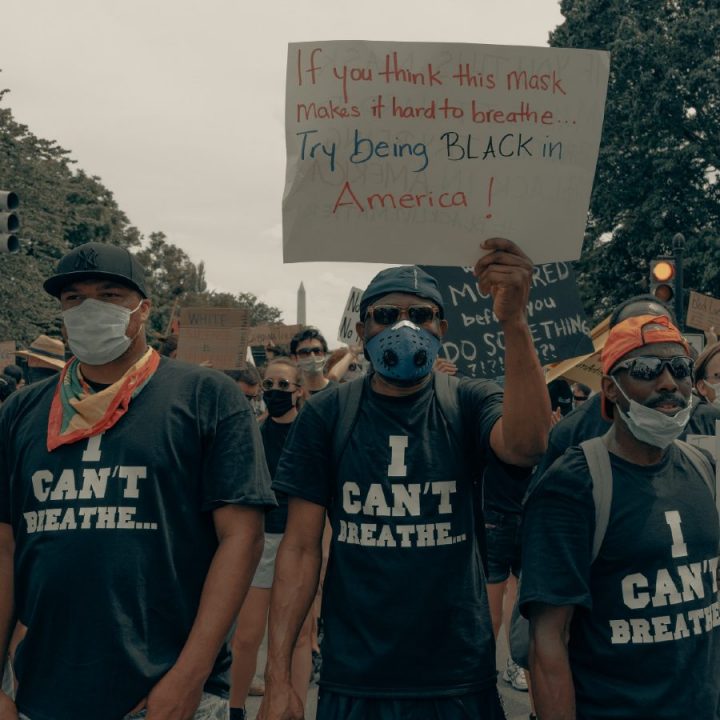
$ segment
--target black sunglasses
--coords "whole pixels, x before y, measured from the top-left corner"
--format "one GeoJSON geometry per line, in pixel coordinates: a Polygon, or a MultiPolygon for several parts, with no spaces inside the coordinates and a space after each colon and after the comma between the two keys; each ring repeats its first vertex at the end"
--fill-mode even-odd
{"type": "Polygon", "coordinates": [[[678,356],[670,358],[663,358],[648,356],[642,356],[623,361],[617,364],[611,374],[615,374],[618,370],[627,370],[631,378],[639,380],[650,381],[660,376],[667,366],[671,374],[677,381],[691,377],[694,363],[692,359],[686,356],[678,356]]]}
{"type": "Polygon", "coordinates": [[[412,305],[405,308],[392,305],[378,305],[368,308],[367,315],[372,317],[375,322],[380,325],[392,325],[396,323],[403,314],[415,325],[423,325],[432,322],[439,314],[439,309],[426,305],[412,305]]]}
{"type": "Polygon", "coordinates": [[[262,382],[262,386],[264,390],[271,390],[276,387],[282,390],[286,391],[290,389],[291,385],[295,387],[299,387],[298,383],[291,383],[285,379],[278,379],[275,385],[274,381],[270,378],[265,378],[262,382]]]}
{"type": "Polygon", "coordinates": [[[296,353],[299,356],[304,357],[308,357],[312,354],[318,356],[326,354],[322,347],[313,347],[311,348],[306,348],[298,349],[296,353]]]}

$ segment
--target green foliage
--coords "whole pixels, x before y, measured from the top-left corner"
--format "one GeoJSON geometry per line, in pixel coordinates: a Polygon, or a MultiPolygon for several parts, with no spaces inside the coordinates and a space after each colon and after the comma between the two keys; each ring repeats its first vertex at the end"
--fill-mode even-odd
{"type": "MultiPolygon", "coordinates": [[[[0,189],[16,191],[20,197],[21,251],[15,255],[0,254],[0,340],[11,339],[27,344],[41,333],[60,336],[60,322],[57,302],[43,291],[42,283],[53,271],[58,259],[74,247],[91,241],[106,242],[137,250],[141,243],[141,235],[118,206],[111,191],[96,177],[74,168],[68,152],[55,142],[38,138],[26,126],[16,122],[9,108],[3,106],[8,90],[0,90],[0,189]]],[[[208,291],[203,262],[195,265],[184,251],[167,241],[163,232],[151,233],[146,247],[137,254],[146,269],[154,306],[150,330],[159,336],[166,333],[174,310],[183,305],[207,305],[251,308],[253,324],[282,320],[280,311],[261,302],[251,293],[230,294],[208,291]]]]}
{"type": "Polygon", "coordinates": [[[610,50],[611,70],[603,134],[582,258],[577,265],[580,287],[588,310],[597,321],[622,299],[646,291],[650,259],[659,254],[672,254],[672,237],[679,232],[685,236],[685,289],[693,289],[720,297],[720,250],[717,231],[720,219],[720,184],[717,179],[720,127],[720,8],[717,0],[561,0],[561,10],[566,20],[550,35],[551,46],[610,50]]]}
{"type": "Polygon", "coordinates": [[[148,246],[138,253],[137,257],[147,271],[149,289],[153,302],[153,310],[150,322],[150,332],[158,336],[164,336],[169,332],[171,321],[183,306],[246,307],[251,309],[251,325],[281,321],[281,310],[261,302],[252,293],[239,293],[237,296],[226,292],[216,292],[207,288],[203,262],[195,265],[184,251],[166,240],[166,236],[162,232],[151,233],[148,246]]]}
{"type": "MultiPolygon", "coordinates": [[[[139,234],[119,208],[110,191],[103,186],[99,179],[74,170],[68,153],[55,142],[38,138],[27,127],[15,121],[9,108],[0,106],[0,188],[17,192],[21,203],[19,208],[21,251],[14,255],[0,254],[0,305],[3,309],[0,319],[0,339],[12,339],[28,343],[40,333],[59,335],[58,304],[42,290],[42,281],[51,274],[58,258],[74,246],[94,239],[126,246],[139,245],[139,234]]],[[[8,90],[0,90],[0,104],[5,101],[8,90]]]]}

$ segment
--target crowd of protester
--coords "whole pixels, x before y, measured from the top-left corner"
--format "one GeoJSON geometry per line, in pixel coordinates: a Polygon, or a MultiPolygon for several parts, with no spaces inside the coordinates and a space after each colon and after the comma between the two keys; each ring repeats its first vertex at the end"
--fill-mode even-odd
{"type": "Polygon", "coordinates": [[[245,719],[248,694],[263,694],[261,720],[301,720],[310,682],[321,665],[318,720],[495,720],[504,717],[496,682],[530,694],[530,719],[561,720],[714,718],[718,716],[718,537],[714,458],[695,447],[715,436],[720,413],[720,343],[710,343],[699,355],[687,345],[670,310],[652,296],[637,295],[614,309],[602,357],[602,385],[598,390],[564,377],[546,384],[524,317],[532,264],[512,242],[491,240],[475,269],[481,290],[491,293],[506,345],[504,393],[495,383],[458,378],[457,367],[441,357],[445,302],[434,279],[417,267],[391,268],[374,277],[361,298],[360,344],[331,350],[319,329],[305,326],[285,348],[268,346],[264,364],[224,370],[176,361],[177,335],[162,338],[157,352],[148,346],[144,330],[151,307],[141,266],[126,250],[91,242],[64,257],[44,288],[60,301],[68,342],[41,335],[3,369],[0,384],[0,582],[0,649],[8,657],[0,702],[0,720],[245,719]],[[497,678],[495,648],[502,627],[512,654],[497,678]],[[268,636],[268,667],[257,667],[258,649],[268,636]]]}

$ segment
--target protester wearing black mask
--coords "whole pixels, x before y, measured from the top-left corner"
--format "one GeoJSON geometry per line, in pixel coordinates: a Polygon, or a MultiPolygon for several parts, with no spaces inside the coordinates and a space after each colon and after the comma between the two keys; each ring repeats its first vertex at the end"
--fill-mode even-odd
{"type": "MultiPolygon", "coordinates": [[[[287,494],[276,492],[278,507],[267,512],[265,518],[265,542],[263,554],[238,618],[232,645],[233,663],[231,673],[230,720],[246,720],[244,706],[256,668],[257,655],[265,630],[277,551],[287,523],[288,499],[287,494]]],[[[269,471],[273,477],[292,425],[298,414],[297,406],[302,394],[301,373],[295,362],[289,358],[281,357],[268,362],[262,383],[263,397],[269,416],[260,427],[269,471]]],[[[312,622],[307,618],[296,643],[292,662],[293,686],[300,697],[305,699],[312,664],[311,649],[311,636],[312,622]]]]}

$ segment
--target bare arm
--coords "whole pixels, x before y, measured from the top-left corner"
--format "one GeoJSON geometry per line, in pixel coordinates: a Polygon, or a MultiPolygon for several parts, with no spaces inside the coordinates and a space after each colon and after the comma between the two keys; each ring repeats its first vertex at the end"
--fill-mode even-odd
{"type": "Polygon", "coordinates": [[[266,691],[259,717],[265,720],[300,720],[303,716],[303,704],[291,688],[290,667],[293,649],[301,627],[314,599],[318,585],[322,561],[322,541],[326,510],[321,506],[296,498],[290,498],[287,528],[278,552],[270,604],[268,658],[266,670],[266,691]]]}
{"type": "Polygon", "coordinates": [[[475,272],[481,292],[492,294],[493,310],[501,325],[504,334],[505,352],[505,381],[502,417],[491,430],[490,445],[497,456],[506,463],[522,467],[529,467],[537,463],[546,449],[551,420],[551,408],[542,368],[533,343],[526,315],[533,269],[531,260],[511,241],[493,237],[481,245],[490,253],[479,260],[475,267],[475,272]]]}
{"type": "Polygon", "coordinates": [[[529,655],[533,694],[538,717],[544,720],[575,720],[575,694],[568,656],[569,629],[574,610],[573,606],[558,607],[537,603],[532,605],[530,621],[530,650],[529,655]]]}
{"type": "MultiPolygon", "coordinates": [[[[0,676],[2,676],[8,656],[8,650],[14,623],[14,571],[13,567],[14,541],[11,525],[0,522],[0,676]]],[[[15,706],[8,696],[0,691],[0,716],[12,720],[17,717],[15,706]]]]}
{"type": "Polygon", "coordinates": [[[212,669],[219,652],[233,622],[239,611],[262,553],[264,513],[261,509],[227,504],[213,512],[213,519],[219,542],[205,581],[197,614],[186,642],[175,664],[153,689],[147,698],[148,720],[185,720],[192,717],[200,700],[204,684],[212,669]]]}
{"type": "Polygon", "coordinates": [[[360,353],[362,352],[361,347],[355,346],[350,346],[348,351],[328,372],[326,376],[330,381],[340,382],[352,363],[357,361],[360,353]]]}

